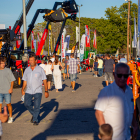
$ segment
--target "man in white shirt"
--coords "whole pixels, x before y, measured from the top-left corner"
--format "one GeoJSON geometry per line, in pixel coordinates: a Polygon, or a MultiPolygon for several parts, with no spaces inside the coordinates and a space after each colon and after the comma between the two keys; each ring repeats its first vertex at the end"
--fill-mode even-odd
{"type": "Polygon", "coordinates": [[[105,124],[106,123],[110,124],[113,128],[113,139],[111,140],[130,140],[130,135],[131,137],[130,130],[130,125],[133,129],[133,134],[134,138],[136,136],[137,128],[137,124],[135,120],[134,113],[134,109],[133,96],[132,91],[128,85],[127,87],[127,79],[129,75],[130,71],[129,66],[126,64],[122,63],[118,63],[115,68],[115,72],[114,75],[115,81],[111,84],[103,89],[101,91],[99,95],[94,109],[96,110],[95,115],[99,125],[105,124]]]}
{"type": "Polygon", "coordinates": [[[98,59],[98,72],[100,78],[103,74],[103,61],[99,56],[98,59]]]}
{"type": "Polygon", "coordinates": [[[41,60],[41,64],[39,66],[43,68],[44,69],[46,65],[44,63],[46,62],[43,60],[41,60]]]}

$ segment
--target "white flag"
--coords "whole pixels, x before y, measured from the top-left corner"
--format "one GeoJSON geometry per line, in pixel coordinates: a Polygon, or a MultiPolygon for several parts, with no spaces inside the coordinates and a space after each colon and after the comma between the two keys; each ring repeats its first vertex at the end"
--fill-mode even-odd
{"type": "Polygon", "coordinates": [[[84,61],[83,60],[84,54],[85,40],[85,36],[86,38],[85,34],[83,34],[81,39],[80,52],[80,62],[84,61]]]}
{"type": "Polygon", "coordinates": [[[79,27],[76,26],[76,44],[79,40],[79,27]]]}

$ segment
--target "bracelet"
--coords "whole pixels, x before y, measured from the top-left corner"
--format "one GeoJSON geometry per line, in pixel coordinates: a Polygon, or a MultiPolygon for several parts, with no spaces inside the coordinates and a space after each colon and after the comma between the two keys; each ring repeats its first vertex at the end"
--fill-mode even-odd
{"type": "Polygon", "coordinates": [[[47,91],[46,91],[44,92],[49,92],[47,91]]]}

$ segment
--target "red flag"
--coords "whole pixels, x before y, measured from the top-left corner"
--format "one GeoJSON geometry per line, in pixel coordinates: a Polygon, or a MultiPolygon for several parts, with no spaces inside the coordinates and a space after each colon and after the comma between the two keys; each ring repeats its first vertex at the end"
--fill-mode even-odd
{"type": "Polygon", "coordinates": [[[19,48],[21,43],[20,38],[20,29],[17,35],[19,35],[18,39],[20,40],[16,40],[16,48],[19,48]]]}
{"type": "Polygon", "coordinates": [[[34,49],[34,32],[32,30],[31,35],[31,42],[32,40],[31,45],[32,49],[34,49]]]}
{"type": "Polygon", "coordinates": [[[96,31],[95,29],[94,33],[93,46],[96,50],[97,48],[97,42],[96,35],[96,31]]]}
{"type": "Polygon", "coordinates": [[[88,25],[85,25],[85,29],[86,41],[86,47],[90,47],[90,35],[88,27],[88,25]]]}

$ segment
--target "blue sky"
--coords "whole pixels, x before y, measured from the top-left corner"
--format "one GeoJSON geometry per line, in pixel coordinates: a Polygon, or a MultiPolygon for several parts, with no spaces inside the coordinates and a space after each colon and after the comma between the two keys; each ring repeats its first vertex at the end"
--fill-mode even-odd
{"type": "MultiPolygon", "coordinates": [[[[125,0],[75,0],[78,5],[84,5],[80,8],[80,16],[83,17],[97,18],[106,17],[104,16],[106,8],[113,6],[117,6],[118,7],[124,3],[125,3],[125,0]]],[[[22,0],[1,0],[0,5],[0,24],[5,24],[7,29],[10,26],[14,27],[13,26],[15,22],[18,18],[22,10],[22,0]]],[[[52,9],[55,2],[56,1],[62,2],[65,0],[35,0],[27,16],[27,26],[29,25],[37,9],[52,9]]],[[[41,17],[45,14],[40,14],[36,22],[37,23],[43,22],[43,17],[41,17]]],[[[134,3],[138,4],[138,0],[130,0],[134,3]]],[[[23,29],[24,28],[21,28],[21,32],[23,29]]],[[[79,14],[77,15],[78,17],[79,15],[79,14]]]]}

